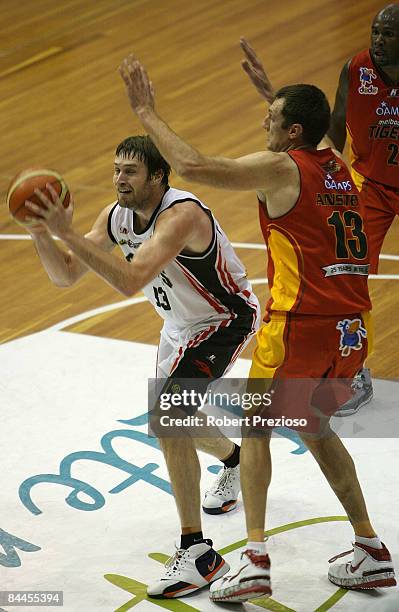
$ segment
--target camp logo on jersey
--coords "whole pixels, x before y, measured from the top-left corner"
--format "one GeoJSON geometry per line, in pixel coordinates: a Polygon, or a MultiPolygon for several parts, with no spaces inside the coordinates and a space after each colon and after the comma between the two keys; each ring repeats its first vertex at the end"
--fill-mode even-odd
{"type": "Polygon", "coordinates": [[[379,116],[392,116],[399,117],[399,106],[392,106],[388,105],[388,103],[384,101],[383,100],[379,106],[378,106],[376,110],[376,114],[379,116]]]}
{"type": "Polygon", "coordinates": [[[358,92],[363,95],[376,95],[378,92],[378,87],[374,86],[373,82],[377,77],[373,70],[373,69],[365,67],[359,67],[360,75],[359,74],[360,81],[360,87],[358,88],[358,92]]]}
{"type": "Polygon", "coordinates": [[[339,348],[341,352],[342,357],[346,357],[350,355],[352,350],[361,350],[363,347],[362,339],[367,337],[367,330],[362,326],[362,322],[359,318],[351,320],[347,319],[342,320],[337,323],[336,327],[341,333],[339,348]]]}
{"type": "Polygon", "coordinates": [[[351,181],[335,181],[330,173],[327,173],[324,182],[326,189],[336,190],[351,191],[353,188],[351,181]]]}

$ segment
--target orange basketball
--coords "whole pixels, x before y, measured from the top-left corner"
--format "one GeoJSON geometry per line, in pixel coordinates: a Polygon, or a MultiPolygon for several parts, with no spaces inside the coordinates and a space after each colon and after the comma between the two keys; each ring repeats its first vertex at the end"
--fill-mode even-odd
{"type": "Polygon", "coordinates": [[[37,214],[25,207],[25,201],[29,200],[42,207],[43,206],[41,202],[34,192],[35,188],[40,189],[45,195],[51,199],[50,195],[46,188],[47,183],[51,184],[60,198],[65,208],[68,207],[70,200],[70,193],[68,188],[62,177],[56,172],[52,170],[39,168],[33,168],[24,170],[15,176],[11,182],[7,195],[7,203],[10,213],[17,222],[25,226],[34,225],[34,222],[27,222],[26,217],[37,218],[37,214]]]}

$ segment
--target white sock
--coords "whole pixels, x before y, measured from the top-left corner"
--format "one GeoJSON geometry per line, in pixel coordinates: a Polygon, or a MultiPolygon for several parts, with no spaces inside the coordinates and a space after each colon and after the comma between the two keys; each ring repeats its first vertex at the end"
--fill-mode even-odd
{"type": "Polygon", "coordinates": [[[266,542],[249,542],[248,540],[248,542],[245,549],[248,550],[254,551],[256,554],[261,555],[266,555],[266,542]]]}
{"type": "Polygon", "coordinates": [[[368,538],[355,535],[355,541],[362,544],[369,546],[376,549],[382,549],[382,544],[378,536],[372,537],[374,538],[368,538]]]}

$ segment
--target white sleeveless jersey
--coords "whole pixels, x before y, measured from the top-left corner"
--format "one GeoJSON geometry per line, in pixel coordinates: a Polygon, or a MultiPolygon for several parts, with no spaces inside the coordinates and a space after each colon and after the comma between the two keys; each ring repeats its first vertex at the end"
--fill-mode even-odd
{"type": "Polygon", "coordinates": [[[159,215],[165,210],[182,202],[192,201],[208,213],[213,225],[213,238],[206,252],[198,255],[185,255],[181,253],[172,260],[159,275],[143,288],[143,292],[160,316],[167,322],[178,328],[188,328],[203,323],[208,324],[214,321],[219,327],[228,325],[234,320],[242,318],[243,327],[255,328],[259,313],[259,304],[246,277],[246,271],[235,253],[231,244],[209,209],[198,199],[192,193],[172,188],[168,188],[145,229],[140,234],[134,231],[134,212],[117,204],[110,211],[108,222],[108,231],[111,238],[122,250],[127,260],[131,261],[143,242],[151,238],[159,215]]]}

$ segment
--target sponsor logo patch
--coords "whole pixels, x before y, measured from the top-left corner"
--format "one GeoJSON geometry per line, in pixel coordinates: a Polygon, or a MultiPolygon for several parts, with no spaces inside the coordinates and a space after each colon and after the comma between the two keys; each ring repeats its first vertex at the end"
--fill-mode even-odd
{"type": "Polygon", "coordinates": [[[358,92],[363,95],[376,95],[378,92],[378,87],[374,86],[373,82],[377,77],[373,70],[369,68],[365,67],[359,67],[360,75],[359,73],[360,83],[360,87],[358,88],[358,92]]]}
{"type": "Polygon", "coordinates": [[[379,116],[392,116],[399,117],[399,106],[392,106],[388,105],[388,103],[384,101],[382,101],[376,110],[376,114],[379,116]]]}
{"type": "Polygon", "coordinates": [[[351,320],[347,319],[342,320],[337,323],[336,328],[341,334],[339,348],[343,357],[346,357],[350,355],[352,350],[361,350],[363,347],[362,339],[367,337],[367,330],[362,326],[362,322],[359,318],[351,320]]]}

